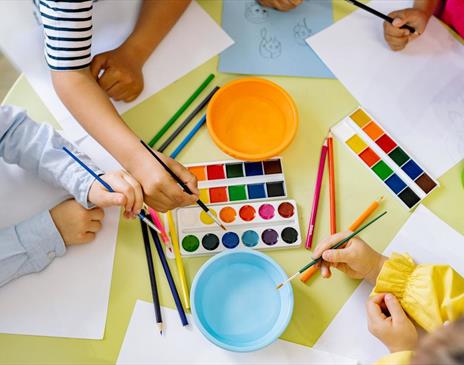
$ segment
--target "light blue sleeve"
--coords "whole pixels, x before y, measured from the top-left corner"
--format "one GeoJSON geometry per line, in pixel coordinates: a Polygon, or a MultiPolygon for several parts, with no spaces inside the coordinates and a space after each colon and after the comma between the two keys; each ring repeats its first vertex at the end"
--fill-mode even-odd
{"type": "MultiPolygon", "coordinates": [[[[56,186],[64,188],[82,205],[89,209],[93,206],[88,201],[88,192],[95,179],[91,176],[71,159],[62,149],[64,145],[72,151],[98,174],[104,173],[94,165],[88,157],[77,151],[75,147],[63,138],[49,125],[36,123],[30,119],[24,111],[10,106],[0,106],[0,156],[6,163],[18,165],[26,170],[33,172],[40,178],[56,186]]],[[[65,252],[64,242],[51,217],[50,212],[47,210],[13,226],[0,230],[0,286],[13,279],[29,273],[41,271],[52,261],[55,256],[62,256],[65,252]]]]}
{"type": "Polygon", "coordinates": [[[0,287],[10,281],[26,274],[43,270],[55,257],[64,255],[65,251],[65,246],[62,237],[55,226],[48,210],[46,210],[16,225],[0,230],[0,287]]]}
{"type": "Polygon", "coordinates": [[[87,208],[93,207],[88,201],[88,192],[95,179],[76,163],[62,150],[63,145],[68,148],[99,175],[103,173],[87,156],[81,153],[69,142],[60,135],[49,124],[39,124],[31,120],[23,110],[10,106],[0,106],[0,155],[8,164],[16,164],[25,169],[34,173],[41,179],[56,186],[64,188],[83,206],[87,208]]]}

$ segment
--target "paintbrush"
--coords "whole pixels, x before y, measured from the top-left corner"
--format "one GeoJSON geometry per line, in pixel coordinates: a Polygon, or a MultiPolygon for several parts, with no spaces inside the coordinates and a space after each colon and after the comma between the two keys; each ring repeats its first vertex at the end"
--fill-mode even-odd
{"type": "MultiPolygon", "coordinates": [[[[162,166],[180,186],[187,194],[193,195],[193,194],[189,187],[169,168],[144,141],[140,140],[142,144],[150,153],[162,166]]],[[[215,215],[211,213],[210,209],[199,199],[196,202],[209,217],[220,227],[224,230],[227,230],[225,226],[219,221],[215,215]]]]}
{"type": "MultiPolygon", "coordinates": [[[[367,223],[351,234],[331,247],[331,249],[337,249],[341,247],[358,234],[370,225],[379,219],[387,213],[387,210],[381,214],[367,223]]],[[[312,261],[303,267],[290,277],[282,283],[275,288],[279,289],[305,271],[309,268],[313,266],[322,261],[322,256],[312,261]]]]}

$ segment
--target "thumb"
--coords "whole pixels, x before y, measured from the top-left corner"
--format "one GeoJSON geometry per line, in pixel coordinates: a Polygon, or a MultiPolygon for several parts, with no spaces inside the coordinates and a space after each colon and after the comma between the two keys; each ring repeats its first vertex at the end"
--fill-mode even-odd
{"type": "Polygon", "coordinates": [[[392,294],[386,294],[385,297],[385,303],[390,314],[392,318],[392,321],[395,322],[399,320],[402,320],[406,318],[406,315],[401,305],[396,297],[392,294]]]}
{"type": "Polygon", "coordinates": [[[101,191],[95,204],[100,207],[103,208],[115,206],[124,206],[126,202],[126,198],[123,194],[115,192],[112,193],[107,191],[101,191]]]}
{"type": "Polygon", "coordinates": [[[92,60],[90,66],[90,71],[94,79],[98,79],[99,74],[102,69],[106,69],[107,67],[106,62],[107,58],[105,54],[105,53],[95,56],[92,60]]]}

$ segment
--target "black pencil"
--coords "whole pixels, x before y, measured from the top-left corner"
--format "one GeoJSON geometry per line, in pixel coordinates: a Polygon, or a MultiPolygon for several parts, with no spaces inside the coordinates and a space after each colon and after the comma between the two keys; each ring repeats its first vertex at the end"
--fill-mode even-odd
{"type": "MultiPolygon", "coordinates": [[[[193,195],[193,194],[189,187],[169,168],[156,154],[144,141],[140,140],[142,144],[150,153],[162,166],[171,176],[181,187],[187,194],[193,195]]],[[[227,230],[223,224],[219,221],[215,215],[211,213],[210,209],[205,205],[201,199],[198,199],[196,202],[209,217],[220,227],[224,230],[227,230]]]]}
{"type": "Polygon", "coordinates": [[[188,321],[181,301],[169,266],[163,249],[159,238],[157,232],[150,228],[150,232],[152,236],[154,243],[156,249],[162,265],[167,280],[174,300],[175,304],[183,326],[188,325],[188,321]]]}
{"type": "Polygon", "coordinates": [[[153,260],[148,231],[147,225],[144,221],[140,221],[146,256],[149,276],[150,280],[153,301],[156,320],[161,336],[163,332],[163,325],[161,313],[157,286],[153,260]]]}
{"type": "MultiPolygon", "coordinates": [[[[345,0],[348,2],[366,11],[383,19],[391,24],[393,23],[394,19],[389,16],[382,13],[360,2],[356,0],[345,0]]],[[[416,32],[415,28],[407,24],[404,24],[404,25],[399,28],[401,29],[405,29],[409,30],[412,34],[416,32]]]]}
{"type": "Polygon", "coordinates": [[[219,89],[219,86],[216,86],[201,102],[187,117],[178,127],[166,140],[158,149],[159,152],[163,152],[173,141],[181,132],[193,119],[209,102],[214,95],[219,89]]]}

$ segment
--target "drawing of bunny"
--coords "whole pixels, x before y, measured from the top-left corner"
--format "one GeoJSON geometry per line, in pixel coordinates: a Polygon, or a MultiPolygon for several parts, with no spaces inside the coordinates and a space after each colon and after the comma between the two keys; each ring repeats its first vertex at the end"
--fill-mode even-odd
{"type": "Polygon", "coordinates": [[[269,13],[267,9],[261,6],[257,3],[254,1],[252,2],[246,3],[245,8],[245,18],[252,23],[257,24],[264,23],[267,19],[269,15],[269,13]]]}
{"type": "Polygon", "coordinates": [[[306,18],[303,18],[303,20],[298,22],[293,28],[294,36],[296,43],[302,46],[306,46],[305,40],[312,34],[312,30],[307,26],[306,22],[306,18]]]}
{"type": "Polygon", "coordinates": [[[267,29],[262,27],[261,32],[261,40],[259,46],[259,51],[260,55],[264,58],[273,59],[277,58],[281,55],[282,51],[282,46],[280,41],[274,36],[272,37],[267,35],[267,29]]]}

